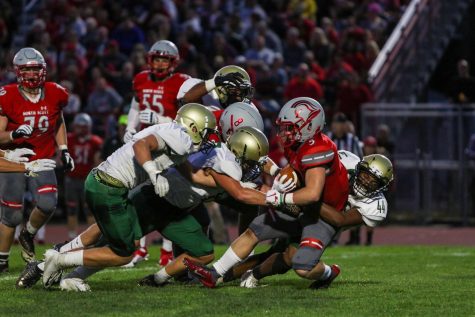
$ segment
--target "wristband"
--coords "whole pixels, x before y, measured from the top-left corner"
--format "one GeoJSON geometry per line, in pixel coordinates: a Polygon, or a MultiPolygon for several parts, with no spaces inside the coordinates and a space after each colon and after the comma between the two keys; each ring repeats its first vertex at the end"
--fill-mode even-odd
{"type": "Polygon", "coordinates": [[[210,79],[205,81],[205,85],[207,92],[209,92],[216,88],[216,86],[214,78],[210,79]]]}
{"type": "Polygon", "coordinates": [[[281,168],[280,168],[274,163],[270,168],[269,173],[271,176],[275,176],[276,175],[280,172],[281,168]]]}
{"type": "Polygon", "coordinates": [[[142,165],[142,166],[146,172],[150,175],[154,175],[154,174],[158,173],[158,170],[155,162],[151,160],[146,162],[142,165]]]}
{"type": "Polygon", "coordinates": [[[64,144],[60,145],[59,144],[59,149],[62,150],[68,150],[68,146],[64,144]]]}
{"type": "Polygon", "coordinates": [[[294,204],[293,197],[293,193],[288,193],[284,194],[284,204],[288,205],[292,205],[294,204]]]}

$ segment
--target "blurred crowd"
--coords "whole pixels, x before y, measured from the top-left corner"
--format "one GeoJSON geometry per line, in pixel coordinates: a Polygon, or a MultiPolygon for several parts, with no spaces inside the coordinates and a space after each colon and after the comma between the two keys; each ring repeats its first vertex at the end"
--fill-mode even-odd
{"type": "MultiPolygon", "coordinates": [[[[25,35],[25,46],[34,47],[43,53],[48,62],[48,78],[65,86],[72,94],[65,112],[69,123],[77,112],[88,112],[101,125],[94,127],[94,132],[102,136],[108,136],[115,131],[116,118],[127,111],[132,97],[132,80],[134,75],[147,67],[145,54],[154,41],[168,39],[176,43],[180,50],[181,62],[177,71],[199,78],[210,79],[216,70],[227,64],[238,64],[247,70],[255,87],[255,103],[260,109],[270,128],[279,108],[286,100],[300,96],[308,96],[319,100],[325,107],[329,119],[335,111],[343,112],[359,131],[358,115],[361,104],[372,100],[373,96],[366,82],[367,72],[392,29],[396,24],[409,0],[278,0],[274,1],[242,0],[223,0],[203,1],[195,0],[127,1],[97,0],[93,1],[71,0],[44,0],[33,6],[34,16],[25,35]]],[[[21,25],[19,4],[0,0],[0,85],[16,80],[10,64],[15,52],[12,46],[13,35],[21,25]]]]}

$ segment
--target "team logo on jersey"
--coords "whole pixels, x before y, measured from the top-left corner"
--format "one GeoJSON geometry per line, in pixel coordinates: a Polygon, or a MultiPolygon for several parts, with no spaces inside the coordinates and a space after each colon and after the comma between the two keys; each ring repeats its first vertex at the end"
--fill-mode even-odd
{"type": "Polygon", "coordinates": [[[5,87],[0,87],[0,96],[2,96],[6,94],[8,92],[3,88],[5,87]]]}

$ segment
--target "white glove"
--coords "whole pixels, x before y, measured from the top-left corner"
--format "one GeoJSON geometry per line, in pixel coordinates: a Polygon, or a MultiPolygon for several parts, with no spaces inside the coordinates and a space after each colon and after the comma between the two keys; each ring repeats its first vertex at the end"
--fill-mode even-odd
{"type": "Polygon", "coordinates": [[[124,143],[126,143],[132,140],[132,139],[134,135],[135,133],[136,135],[136,130],[134,129],[127,129],[124,135],[123,139],[124,143]]]}
{"type": "Polygon", "coordinates": [[[287,175],[282,175],[278,174],[274,179],[273,185],[272,188],[273,189],[281,193],[286,193],[292,191],[296,186],[296,182],[291,178],[287,179],[287,175]]]}
{"type": "Polygon", "coordinates": [[[89,285],[83,280],[79,278],[65,278],[60,281],[60,289],[64,291],[86,292],[91,290],[89,285]]]}
{"type": "Polygon", "coordinates": [[[258,185],[252,182],[240,182],[240,183],[243,188],[256,189],[258,185]]]}
{"type": "Polygon", "coordinates": [[[20,148],[18,149],[12,150],[8,150],[4,152],[4,158],[11,161],[16,162],[28,162],[29,158],[23,156],[28,155],[34,155],[36,154],[33,150],[25,148],[20,148]]]}
{"type": "Polygon", "coordinates": [[[41,159],[30,162],[22,163],[25,165],[25,169],[29,172],[33,172],[33,173],[52,170],[56,167],[56,163],[54,160],[46,159],[41,159]]]}
{"type": "Polygon", "coordinates": [[[139,119],[141,123],[149,125],[157,124],[162,123],[171,122],[172,120],[171,118],[160,115],[150,109],[146,109],[144,110],[139,112],[139,119]]]}
{"type": "Polygon", "coordinates": [[[153,186],[154,184],[155,193],[161,197],[163,197],[168,193],[169,189],[169,183],[167,179],[159,174],[158,172],[156,175],[155,173],[155,177],[151,178],[152,182],[153,186]]]}
{"type": "Polygon", "coordinates": [[[280,206],[284,204],[284,194],[280,193],[274,189],[270,189],[266,194],[266,204],[276,207],[280,206]]]}
{"type": "Polygon", "coordinates": [[[15,139],[22,137],[28,137],[32,134],[33,130],[33,127],[29,126],[31,125],[24,124],[20,126],[15,130],[10,133],[10,136],[12,140],[15,139]]]}

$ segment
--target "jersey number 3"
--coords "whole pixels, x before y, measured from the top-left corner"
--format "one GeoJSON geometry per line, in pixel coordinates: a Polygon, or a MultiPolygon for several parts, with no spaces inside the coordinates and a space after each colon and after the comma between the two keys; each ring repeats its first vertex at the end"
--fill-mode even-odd
{"type": "MultiPolygon", "coordinates": [[[[49,124],[48,117],[43,115],[39,117],[37,127],[42,133],[44,133],[48,130],[49,126],[49,124]]],[[[35,116],[25,116],[25,123],[26,123],[32,127],[35,127],[35,116]]]]}

